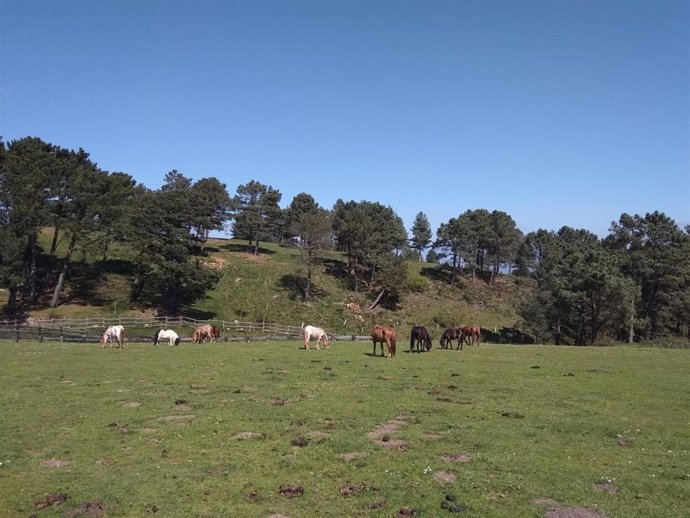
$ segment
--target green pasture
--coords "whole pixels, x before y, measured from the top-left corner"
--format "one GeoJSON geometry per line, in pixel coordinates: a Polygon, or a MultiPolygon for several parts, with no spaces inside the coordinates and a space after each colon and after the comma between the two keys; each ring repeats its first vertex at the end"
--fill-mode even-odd
{"type": "Polygon", "coordinates": [[[551,499],[565,508],[585,508],[610,517],[683,517],[690,505],[690,350],[483,345],[459,351],[435,350],[411,355],[401,343],[393,360],[373,356],[368,343],[334,343],[329,350],[304,350],[294,342],[160,346],[128,344],[124,350],[102,349],[94,344],[0,342],[0,517],[39,517],[76,516],[104,507],[108,517],[266,517],[276,514],[292,517],[397,516],[402,508],[414,509],[420,517],[541,517],[548,509],[534,500],[551,499]],[[38,510],[50,495],[67,494],[67,501],[38,510]],[[451,504],[465,509],[458,515],[441,507],[448,494],[456,499],[451,504]]]}

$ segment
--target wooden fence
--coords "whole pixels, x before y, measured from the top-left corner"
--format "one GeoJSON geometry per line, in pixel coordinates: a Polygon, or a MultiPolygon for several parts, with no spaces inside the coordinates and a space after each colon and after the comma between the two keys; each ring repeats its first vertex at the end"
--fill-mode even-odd
{"type": "MultiPolygon", "coordinates": [[[[107,318],[96,318],[64,319],[32,319],[26,322],[15,320],[0,320],[0,340],[9,340],[18,341],[25,340],[94,343],[100,340],[103,330],[111,325],[123,325],[126,330],[126,338],[128,342],[152,342],[154,331],[161,328],[172,328],[176,330],[183,341],[191,342],[191,334],[196,326],[206,324],[216,325],[221,331],[220,342],[245,342],[276,340],[301,340],[301,327],[264,322],[249,322],[214,320],[202,320],[185,317],[135,317],[107,318]]],[[[341,335],[331,335],[334,341],[369,341],[371,336],[341,335]]]]}

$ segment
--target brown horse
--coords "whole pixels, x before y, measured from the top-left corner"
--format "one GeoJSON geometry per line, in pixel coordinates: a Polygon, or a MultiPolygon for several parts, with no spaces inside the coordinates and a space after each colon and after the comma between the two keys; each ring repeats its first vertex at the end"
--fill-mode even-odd
{"type": "Polygon", "coordinates": [[[192,336],[193,342],[199,344],[204,342],[207,340],[210,342],[216,342],[220,335],[220,331],[218,327],[210,324],[205,325],[197,326],[192,336]]]}
{"type": "Polygon", "coordinates": [[[381,356],[384,356],[383,345],[386,344],[388,354],[387,355],[389,359],[395,356],[396,346],[396,333],[394,328],[387,326],[375,325],[372,331],[373,351],[373,355],[376,356],[376,344],[381,343],[381,356]]]}
{"type": "Polygon", "coordinates": [[[467,345],[479,345],[481,338],[481,330],[480,326],[474,325],[466,326],[462,328],[463,339],[466,340],[467,345]]]}
{"type": "Polygon", "coordinates": [[[432,342],[431,337],[427,329],[423,326],[414,326],[411,331],[410,344],[410,352],[414,352],[415,347],[417,352],[429,351],[432,347],[432,342]]]}
{"type": "Polygon", "coordinates": [[[440,340],[440,344],[443,349],[449,348],[452,349],[452,341],[456,339],[458,344],[455,350],[462,349],[463,341],[463,328],[458,327],[456,328],[449,328],[445,330],[440,340]]]}

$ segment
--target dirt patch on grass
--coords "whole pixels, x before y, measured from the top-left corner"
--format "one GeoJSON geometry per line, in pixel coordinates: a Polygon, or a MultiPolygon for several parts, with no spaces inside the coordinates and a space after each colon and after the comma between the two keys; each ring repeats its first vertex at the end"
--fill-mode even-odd
{"type": "Polygon", "coordinates": [[[197,417],[194,415],[189,414],[187,415],[177,415],[165,416],[161,417],[158,419],[159,421],[170,422],[184,422],[189,421],[197,417]]]}
{"type": "Polygon", "coordinates": [[[597,490],[611,494],[618,494],[619,490],[619,488],[615,485],[611,483],[596,483],[598,484],[594,484],[594,488],[597,490]]]}
{"type": "Polygon", "coordinates": [[[440,460],[447,463],[468,463],[472,461],[473,457],[469,454],[453,454],[451,455],[444,455],[440,457],[440,460]]]}
{"type": "Polygon", "coordinates": [[[362,452],[357,451],[353,452],[349,452],[338,454],[337,457],[345,460],[348,461],[352,460],[369,456],[369,452],[362,452]]]}
{"type": "Polygon", "coordinates": [[[284,485],[279,486],[279,495],[289,498],[302,496],[304,493],[304,488],[300,486],[284,485]]]}
{"type": "Polygon", "coordinates": [[[141,403],[136,401],[131,401],[133,402],[127,402],[123,404],[124,407],[131,408],[137,408],[141,406],[141,403]]]}
{"type": "Polygon", "coordinates": [[[624,447],[628,447],[632,446],[633,442],[632,439],[627,438],[621,435],[617,435],[617,442],[620,446],[624,447]]]}
{"type": "Polygon", "coordinates": [[[67,501],[67,495],[68,494],[64,493],[57,494],[47,495],[42,498],[34,503],[35,509],[39,510],[43,509],[47,507],[61,504],[67,501]]]}
{"type": "Polygon", "coordinates": [[[348,496],[358,494],[366,489],[366,485],[362,483],[356,484],[342,487],[338,490],[342,496],[348,496]]]}
{"type": "Polygon", "coordinates": [[[108,466],[113,464],[115,462],[111,459],[99,459],[94,462],[98,465],[103,466],[108,466]]]}
{"type": "Polygon", "coordinates": [[[443,484],[447,484],[451,483],[455,481],[457,477],[453,473],[442,471],[438,471],[434,473],[434,479],[443,484]]]}
{"type": "Polygon", "coordinates": [[[71,465],[72,461],[66,460],[52,459],[49,459],[41,461],[40,466],[46,468],[58,468],[67,467],[71,465]]]}
{"type": "Polygon", "coordinates": [[[407,425],[407,421],[399,417],[398,417],[387,422],[380,424],[372,431],[367,434],[367,438],[380,446],[397,449],[400,451],[405,451],[409,449],[409,444],[402,440],[392,438],[391,434],[399,431],[403,427],[407,425]]]}
{"type": "Polygon", "coordinates": [[[99,518],[106,515],[107,508],[103,502],[95,501],[97,502],[85,502],[78,507],[70,511],[65,511],[64,516],[70,518],[82,516],[93,518],[99,518]]]}
{"type": "Polygon", "coordinates": [[[548,508],[543,518],[607,518],[607,516],[586,508],[578,507],[567,507],[552,499],[535,499],[530,501],[531,504],[545,506],[548,508]]]}

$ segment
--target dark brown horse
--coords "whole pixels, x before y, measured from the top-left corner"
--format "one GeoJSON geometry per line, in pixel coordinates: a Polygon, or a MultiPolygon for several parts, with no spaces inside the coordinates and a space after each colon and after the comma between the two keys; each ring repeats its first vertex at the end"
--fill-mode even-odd
{"type": "Polygon", "coordinates": [[[463,339],[466,341],[467,345],[476,345],[478,346],[481,340],[481,330],[480,326],[474,325],[469,326],[462,327],[463,339]]]}
{"type": "Polygon", "coordinates": [[[453,340],[457,340],[457,345],[456,349],[462,349],[463,341],[463,328],[459,327],[455,328],[449,328],[445,330],[440,340],[440,344],[443,349],[449,348],[452,349],[452,344],[453,340]]]}
{"type": "Polygon", "coordinates": [[[395,356],[396,348],[396,333],[394,328],[387,326],[375,325],[372,331],[373,351],[373,355],[376,356],[376,344],[381,343],[381,356],[384,356],[383,345],[386,344],[389,359],[395,356]]]}
{"type": "Polygon", "coordinates": [[[410,344],[410,352],[414,352],[414,348],[418,352],[429,351],[432,347],[432,342],[431,337],[427,329],[423,326],[414,326],[411,331],[410,344]]]}

